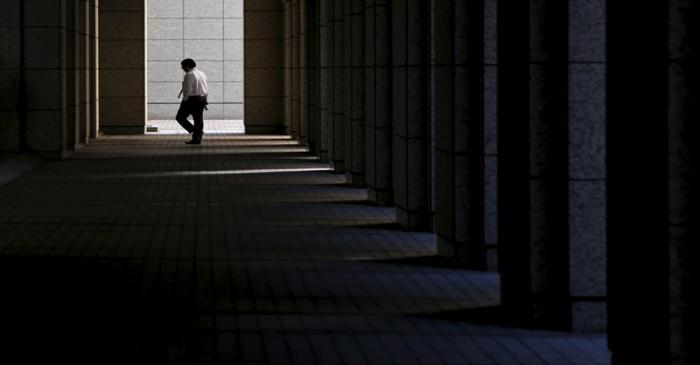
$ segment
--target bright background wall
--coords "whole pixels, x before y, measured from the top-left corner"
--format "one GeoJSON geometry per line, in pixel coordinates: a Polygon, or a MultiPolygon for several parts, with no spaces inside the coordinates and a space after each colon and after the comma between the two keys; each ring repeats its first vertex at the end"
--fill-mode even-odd
{"type": "Polygon", "coordinates": [[[160,119],[174,119],[179,103],[177,96],[181,87],[183,72],[180,67],[180,61],[185,58],[192,58],[198,63],[198,68],[207,74],[209,82],[209,110],[205,115],[205,119],[216,119],[233,120],[243,119],[244,109],[243,104],[244,94],[243,59],[244,53],[243,0],[148,0],[148,58],[148,116],[149,120],[160,119]]]}

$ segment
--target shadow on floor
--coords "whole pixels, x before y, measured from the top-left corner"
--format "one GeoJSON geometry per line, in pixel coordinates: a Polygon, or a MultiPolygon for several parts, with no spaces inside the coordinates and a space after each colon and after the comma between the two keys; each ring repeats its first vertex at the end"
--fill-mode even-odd
{"type": "Polygon", "coordinates": [[[507,319],[508,317],[504,312],[503,308],[499,306],[491,306],[487,307],[483,307],[462,309],[449,311],[444,311],[429,313],[423,313],[411,315],[411,317],[435,320],[444,320],[458,322],[465,322],[482,325],[509,326],[517,326],[517,324],[507,319]]]}
{"type": "Polygon", "coordinates": [[[509,313],[503,306],[489,306],[485,307],[469,308],[446,311],[441,311],[429,313],[423,313],[408,315],[411,317],[432,320],[438,320],[467,323],[483,326],[491,326],[528,331],[565,332],[571,333],[571,329],[563,328],[558,324],[550,324],[538,322],[532,320],[528,321],[524,320],[515,313],[509,313]]]}
{"type": "Polygon", "coordinates": [[[361,206],[376,207],[372,203],[366,200],[358,199],[349,199],[345,200],[339,199],[331,199],[325,200],[321,199],[317,200],[314,200],[310,198],[306,198],[308,199],[294,201],[292,202],[299,203],[303,203],[313,205],[321,204],[322,205],[340,205],[357,206],[361,206]]]}
{"type": "MultiPolygon", "coordinates": [[[[390,230],[399,231],[407,231],[396,222],[379,222],[377,223],[370,223],[356,224],[342,225],[345,227],[361,228],[374,229],[390,230]]],[[[376,260],[375,262],[381,262],[381,260],[376,260]]],[[[399,264],[401,263],[396,263],[399,264]]]]}
{"type": "Polygon", "coordinates": [[[190,350],[192,341],[197,341],[193,304],[188,297],[179,297],[165,293],[142,294],[139,290],[141,285],[138,274],[114,261],[91,262],[84,259],[75,259],[40,257],[0,257],[0,290],[2,297],[0,304],[0,340],[4,348],[0,357],[0,363],[9,364],[8,359],[22,359],[16,363],[56,363],[58,359],[74,364],[119,364],[162,363],[163,359],[185,359],[198,356],[190,350]]]}
{"type": "MultiPolygon", "coordinates": [[[[455,258],[436,255],[431,255],[429,256],[420,256],[400,258],[379,259],[368,261],[374,263],[382,263],[400,265],[427,267],[444,269],[463,270],[472,270],[483,271],[481,267],[476,267],[466,262],[460,261],[455,258]]],[[[385,224],[378,224],[378,226],[382,226],[382,228],[402,230],[401,226],[396,223],[389,223],[385,224]]]]}

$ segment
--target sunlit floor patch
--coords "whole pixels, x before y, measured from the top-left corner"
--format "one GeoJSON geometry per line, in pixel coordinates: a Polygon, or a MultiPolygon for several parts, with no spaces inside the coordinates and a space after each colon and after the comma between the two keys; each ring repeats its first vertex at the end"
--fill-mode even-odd
{"type": "Polygon", "coordinates": [[[124,174],[104,176],[105,177],[132,177],[136,178],[143,177],[166,177],[189,176],[205,176],[228,175],[242,175],[265,174],[288,173],[317,172],[330,171],[333,169],[327,167],[317,167],[313,168],[292,168],[250,169],[228,170],[200,171],[177,171],[155,172],[150,172],[134,174],[124,174]]]}
{"type": "MultiPolygon", "coordinates": [[[[204,125],[204,130],[206,134],[244,134],[245,132],[244,120],[205,120],[204,125]]],[[[175,120],[148,120],[146,127],[146,135],[167,135],[180,134],[185,135],[189,133],[181,127],[175,120]]]]}

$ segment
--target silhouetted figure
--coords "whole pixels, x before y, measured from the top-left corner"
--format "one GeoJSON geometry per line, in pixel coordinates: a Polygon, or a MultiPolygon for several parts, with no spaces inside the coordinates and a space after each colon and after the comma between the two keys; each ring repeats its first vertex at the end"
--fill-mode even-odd
{"type": "Polygon", "coordinates": [[[192,136],[191,140],[184,143],[191,144],[200,144],[203,134],[203,112],[207,107],[207,78],[205,74],[196,68],[196,62],[192,59],[187,58],[181,62],[181,66],[185,74],[182,84],[182,88],[178,97],[183,96],[176,118],[180,125],[188,131],[192,136]],[[194,126],[187,119],[190,114],[194,120],[194,126]]]}

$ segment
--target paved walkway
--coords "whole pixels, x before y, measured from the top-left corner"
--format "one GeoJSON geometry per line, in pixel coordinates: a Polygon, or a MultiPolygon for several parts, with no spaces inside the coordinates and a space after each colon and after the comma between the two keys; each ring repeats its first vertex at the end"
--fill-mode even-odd
{"type": "Polygon", "coordinates": [[[578,335],[511,328],[499,325],[493,307],[499,303],[497,274],[449,269],[434,257],[436,240],[432,234],[403,232],[394,228],[394,210],[368,205],[365,191],[344,186],[344,177],[333,173],[285,136],[206,136],[202,146],[186,146],[182,135],[105,137],[80,150],[68,160],[43,164],[0,188],[0,323],[1,339],[0,363],[9,364],[70,359],[69,363],[230,364],[528,364],[609,364],[604,335],[578,335]],[[10,356],[20,356],[21,361],[9,361],[10,356]]]}

